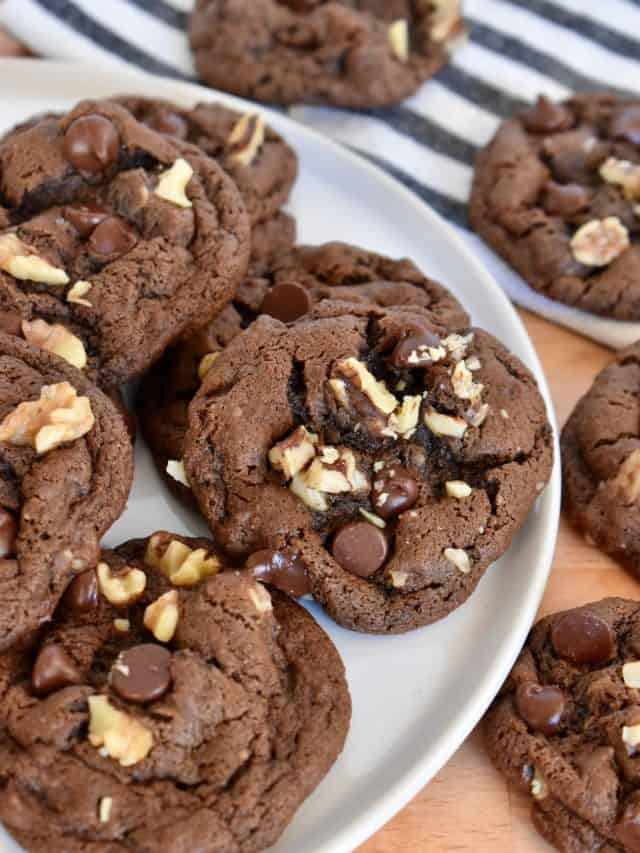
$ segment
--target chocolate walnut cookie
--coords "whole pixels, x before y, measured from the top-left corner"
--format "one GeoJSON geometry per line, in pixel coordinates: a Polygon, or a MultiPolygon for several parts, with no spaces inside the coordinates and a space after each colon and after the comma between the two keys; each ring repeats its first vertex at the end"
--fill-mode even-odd
{"type": "Polygon", "coordinates": [[[598,94],[577,96],[557,105],[542,97],[533,108],[506,121],[478,157],[469,211],[470,222],[476,231],[521,274],[531,287],[549,297],[595,314],[623,320],[640,320],[640,101],[598,94]]]}
{"type": "Polygon", "coordinates": [[[277,590],[269,591],[246,574],[225,570],[210,542],[161,533],[103,553],[97,569],[79,576],[67,592],[54,620],[24,647],[10,652],[0,660],[0,819],[17,840],[31,851],[75,853],[160,850],[175,853],[187,850],[255,853],[273,845],[299,806],[331,767],[345,742],[351,707],[343,666],[330,640],[303,609],[277,590]]]}
{"type": "Polygon", "coordinates": [[[107,387],[124,382],[152,363],[173,339],[189,327],[198,328],[227,303],[247,268],[249,253],[249,222],[237,189],[219,166],[192,145],[163,136],[136,121],[123,107],[109,102],[85,101],[61,118],[48,118],[0,144],[0,177],[4,205],[0,209],[0,308],[27,341],[57,353],[107,387]]]}
{"type": "MultiPolygon", "coordinates": [[[[445,288],[421,274],[408,260],[392,260],[357,247],[341,243],[330,243],[315,247],[299,247],[289,253],[276,257],[262,271],[253,263],[254,274],[240,285],[233,302],[202,331],[169,350],[149,372],[142,383],[138,403],[138,411],[145,436],[160,472],[165,476],[170,462],[170,470],[182,477],[181,467],[176,465],[183,457],[188,405],[217,354],[264,312],[285,322],[293,322],[315,307],[316,313],[352,313],[356,310],[368,310],[371,305],[403,307],[412,314],[422,310],[430,321],[443,326],[467,326],[469,318],[457,301],[445,288]]],[[[171,476],[166,479],[173,492],[181,499],[193,504],[192,493],[186,484],[171,476]]]]}
{"type": "Polygon", "coordinates": [[[597,376],[592,386],[578,403],[563,429],[561,440],[565,505],[576,523],[594,543],[621,561],[636,577],[640,578],[640,511],[637,504],[640,493],[640,408],[638,395],[640,390],[640,343],[617,353],[614,361],[597,376]]]}
{"type": "Polygon", "coordinates": [[[263,315],[216,358],[190,408],[184,459],[187,478],[218,543],[238,560],[264,548],[293,555],[306,566],[312,593],[338,623],[353,629],[372,632],[402,632],[441,618],[467,600],[486,569],[507,547],[549,478],[553,445],[544,405],[530,372],[487,333],[473,328],[450,334],[430,325],[424,315],[372,308],[360,314],[304,320],[290,326],[263,315]]]}
{"type": "Polygon", "coordinates": [[[287,104],[305,101],[356,107],[375,107],[397,102],[411,95],[447,61],[449,42],[462,31],[459,0],[425,0],[421,2],[406,0],[223,0],[198,0],[190,21],[190,39],[198,73],[209,85],[260,101],[287,104]]]}
{"type": "Polygon", "coordinates": [[[0,652],[5,652],[11,645],[49,619],[61,595],[75,575],[97,564],[100,539],[124,509],[133,476],[132,448],[123,418],[110,400],[63,360],[0,332],[0,600],[0,652]]]}
{"type": "Polygon", "coordinates": [[[547,617],[534,626],[527,643],[486,720],[487,745],[493,761],[506,778],[531,795],[534,824],[550,843],[564,851],[626,851],[634,853],[640,849],[640,780],[637,763],[640,734],[640,605],[636,602],[612,598],[547,617]]]}

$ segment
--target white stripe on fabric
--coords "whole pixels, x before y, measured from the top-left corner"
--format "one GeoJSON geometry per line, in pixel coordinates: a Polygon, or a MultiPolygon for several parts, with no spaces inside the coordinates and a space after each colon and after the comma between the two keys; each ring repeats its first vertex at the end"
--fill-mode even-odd
{"type": "Polygon", "coordinates": [[[416,94],[404,102],[404,106],[419,115],[428,118],[448,131],[478,146],[486,143],[494,133],[500,121],[496,115],[476,105],[434,80],[422,87],[416,94]]]}
{"type": "Polygon", "coordinates": [[[567,10],[586,19],[590,19],[611,30],[619,32],[629,38],[639,40],[639,52],[640,50],[640,8],[624,0],[606,0],[606,3],[581,0],[549,0],[554,5],[567,10]]]}
{"type": "Polygon", "coordinates": [[[547,21],[531,12],[511,5],[503,0],[466,0],[466,16],[488,26],[495,31],[511,36],[547,55],[554,58],[583,75],[621,89],[640,91],[639,65],[634,61],[605,49],[598,44],[568,29],[547,21]]]}

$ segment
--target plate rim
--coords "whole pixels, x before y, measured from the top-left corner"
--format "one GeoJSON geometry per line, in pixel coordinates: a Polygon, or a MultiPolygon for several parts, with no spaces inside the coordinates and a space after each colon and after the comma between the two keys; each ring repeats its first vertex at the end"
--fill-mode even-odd
{"type": "MultiPolygon", "coordinates": [[[[145,86],[145,81],[164,82],[171,91],[157,97],[180,100],[180,94],[184,93],[183,100],[214,99],[235,109],[259,111],[286,136],[286,128],[291,127],[314,143],[351,162],[356,169],[367,172],[369,181],[383,184],[390,192],[401,195],[418,217],[426,218],[452,250],[463,256],[483,288],[491,293],[520,339],[525,354],[523,359],[534,375],[545,403],[553,434],[554,463],[548,485],[541,498],[547,502],[545,513],[548,517],[543,546],[537,561],[541,568],[527,588],[526,600],[517,612],[518,628],[509,641],[501,646],[496,665],[449,727],[441,733],[426,754],[416,752],[417,757],[391,789],[373,801],[332,840],[314,848],[314,853],[348,853],[372,836],[422,790],[459,748],[482,717],[514,663],[535,618],[552,568],[560,518],[561,490],[560,455],[557,421],[548,383],[536,350],[516,309],[494,277],[451,226],[430,206],[392,176],[354,151],[292,118],[269,107],[187,81],[150,74],[120,63],[105,62],[95,66],[88,63],[23,57],[0,58],[0,73],[5,81],[22,68],[30,74],[40,72],[47,75],[60,73],[74,75],[76,85],[89,88],[97,76],[112,81],[115,94],[145,86]]],[[[13,91],[9,97],[19,99],[19,92],[13,91]]]]}

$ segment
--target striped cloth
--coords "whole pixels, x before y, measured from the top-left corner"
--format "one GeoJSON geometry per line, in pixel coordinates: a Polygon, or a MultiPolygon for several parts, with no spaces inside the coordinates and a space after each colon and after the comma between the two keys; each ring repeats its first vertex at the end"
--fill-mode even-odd
{"type": "MultiPolygon", "coordinates": [[[[516,301],[616,347],[640,337],[640,324],[622,324],[590,317],[533,293],[466,229],[465,209],[476,150],[490,138],[502,118],[532,102],[540,92],[559,99],[575,91],[604,90],[640,94],[640,0],[464,0],[464,12],[469,28],[469,40],[453,53],[450,64],[414,96],[400,105],[376,110],[354,112],[316,107],[295,107],[290,112],[297,119],[350,146],[394,175],[449,220],[516,301]]],[[[60,58],[134,65],[151,72],[180,79],[196,78],[185,32],[191,0],[0,0],[0,23],[38,54],[60,58]]]]}

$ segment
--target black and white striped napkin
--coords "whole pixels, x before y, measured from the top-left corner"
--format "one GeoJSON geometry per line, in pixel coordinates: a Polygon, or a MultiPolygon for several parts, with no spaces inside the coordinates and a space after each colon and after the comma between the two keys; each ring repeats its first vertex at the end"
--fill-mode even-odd
{"type": "MultiPolygon", "coordinates": [[[[469,27],[469,40],[455,51],[448,66],[404,104],[383,109],[356,112],[314,107],[296,107],[290,111],[293,117],[350,146],[395,176],[445,217],[487,265],[515,301],[615,347],[640,338],[640,325],[602,320],[555,303],[530,290],[467,229],[465,211],[476,149],[489,139],[502,118],[530,103],[542,92],[553,98],[564,98],[573,91],[605,90],[640,94],[640,0],[464,0],[464,13],[469,27]]],[[[191,0],[0,0],[0,23],[39,55],[90,62],[134,65],[156,74],[192,80],[195,76],[185,31],[191,0]]]]}

